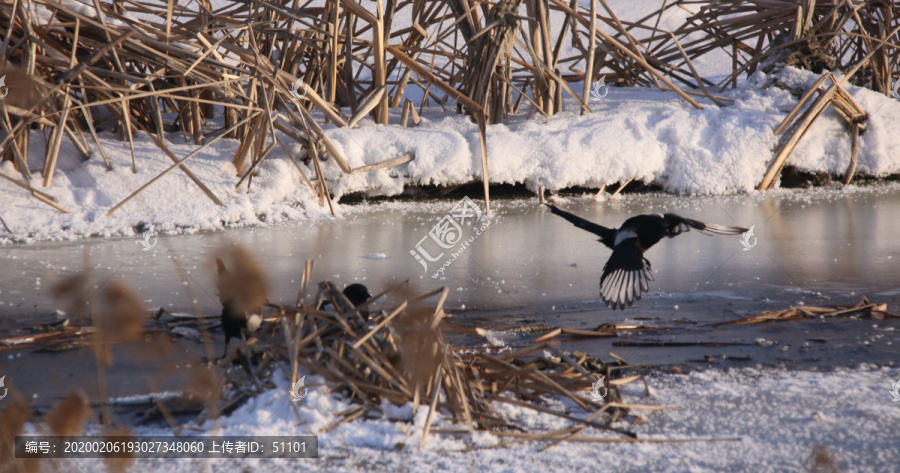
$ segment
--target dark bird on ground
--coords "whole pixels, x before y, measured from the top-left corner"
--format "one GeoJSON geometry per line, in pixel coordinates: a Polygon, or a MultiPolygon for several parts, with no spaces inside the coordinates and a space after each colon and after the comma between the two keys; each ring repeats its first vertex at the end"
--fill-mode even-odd
{"type": "Polygon", "coordinates": [[[748,228],[734,227],[706,223],[682,217],[672,213],[634,216],[625,221],[619,229],[604,227],[562,210],[548,203],[552,212],[564,218],[576,226],[600,237],[599,241],[613,251],[604,267],[600,283],[600,294],[604,301],[614,309],[632,305],[635,300],[640,300],[642,294],[649,291],[649,281],[653,281],[651,263],[642,255],[664,237],[672,238],[693,228],[704,234],[736,235],[746,232],[748,228]]]}
{"type": "MultiPolygon", "coordinates": [[[[355,308],[373,298],[366,286],[356,283],[346,286],[342,292],[338,294],[336,286],[330,281],[322,281],[319,286],[319,294],[315,297],[319,302],[318,310],[333,311],[344,313],[349,313],[355,308]]],[[[358,310],[363,319],[368,319],[369,312],[367,308],[363,308],[358,310]]]]}
{"type": "MultiPolygon", "coordinates": [[[[357,283],[349,285],[341,292],[355,308],[372,298],[372,296],[364,285],[357,283]]],[[[363,319],[368,319],[369,315],[368,308],[364,308],[359,311],[363,319]]]]}

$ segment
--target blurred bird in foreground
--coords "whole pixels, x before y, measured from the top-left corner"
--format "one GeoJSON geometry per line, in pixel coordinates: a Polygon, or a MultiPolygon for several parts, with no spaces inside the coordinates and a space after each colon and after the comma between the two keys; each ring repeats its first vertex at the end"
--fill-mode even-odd
{"type": "Polygon", "coordinates": [[[227,356],[229,344],[232,338],[238,338],[246,342],[246,334],[256,331],[262,321],[261,312],[262,306],[268,301],[267,285],[262,267],[248,251],[240,246],[236,246],[228,253],[227,258],[231,264],[231,271],[227,268],[222,258],[216,258],[219,298],[223,306],[221,317],[222,327],[225,337],[225,350],[221,358],[227,356]]]}

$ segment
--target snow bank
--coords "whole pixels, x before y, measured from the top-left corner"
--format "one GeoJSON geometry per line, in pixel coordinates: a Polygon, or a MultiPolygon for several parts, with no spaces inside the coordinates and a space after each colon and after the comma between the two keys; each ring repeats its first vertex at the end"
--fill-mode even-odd
{"type": "MultiPolygon", "coordinates": [[[[596,187],[634,179],[660,182],[668,192],[722,195],[754,190],[778,146],[773,131],[796,102],[796,97],[778,87],[760,88],[770,78],[758,72],[737,89],[723,93],[732,101],[722,108],[708,102],[699,111],[670,93],[640,88],[611,88],[607,97],[590,101],[593,112],[581,116],[573,100],[566,102],[566,111],[548,119],[538,117],[489,127],[487,143],[490,180],[495,183],[523,183],[535,190],[541,185],[551,190],[574,186],[596,187]]],[[[0,214],[13,235],[0,229],[0,241],[67,239],[83,236],[130,236],[151,223],[161,232],[194,231],[232,226],[321,218],[328,215],[289,158],[277,147],[259,168],[248,193],[246,184],[235,190],[235,169],[231,162],[239,143],[234,140],[219,140],[185,164],[226,204],[219,208],[180,170],[170,173],[108,218],[106,211],[173,164],[144,135],[135,139],[136,173],[132,173],[130,148],[106,132],[100,138],[114,168],[107,170],[94,144],[94,157],[83,162],[71,142],[64,142],[52,187],[43,188],[40,175],[46,137],[35,131],[30,150],[32,186],[47,193],[73,213],[63,214],[32,197],[27,191],[5,180],[0,181],[0,198],[5,204],[0,214]]],[[[413,128],[376,125],[368,118],[356,129],[329,127],[325,131],[353,168],[409,154],[416,159],[399,167],[346,175],[331,161],[322,164],[330,189],[338,198],[349,193],[365,191],[375,194],[396,195],[409,185],[455,185],[482,178],[481,157],[477,127],[463,116],[432,109],[424,111],[422,124],[413,128]]],[[[861,136],[858,172],[879,176],[900,172],[900,136],[891,129],[900,119],[900,102],[865,89],[850,86],[849,90],[869,115],[866,133],[861,136]]],[[[788,160],[790,164],[807,170],[843,173],[849,160],[849,139],[837,114],[829,110],[817,121],[788,160]]],[[[804,90],[817,76],[791,68],[780,72],[779,82],[804,90]]],[[[196,148],[177,133],[167,134],[168,147],[178,156],[185,156],[196,148]]],[[[0,173],[18,177],[9,161],[0,167],[0,173]]],[[[301,165],[304,175],[313,176],[313,169],[301,165]]],[[[339,214],[348,208],[336,205],[339,214]]]]}

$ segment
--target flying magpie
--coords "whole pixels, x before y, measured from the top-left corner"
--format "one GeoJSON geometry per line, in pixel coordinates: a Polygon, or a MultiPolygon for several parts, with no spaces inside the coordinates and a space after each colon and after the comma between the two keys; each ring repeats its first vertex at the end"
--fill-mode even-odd
{"type": "Polygon", "coordinates": [[[553,213],[562,217],[578,227],[599,236],[599,241],[613,251],[604,267],[600,283],[600,294],[604,301],[614,309],[632,305],[635,300],[640,300],[642,294],[649,291],[649,281],[653,281],[651,264],[642,254],[664,237],[672,238],[693,228],[704,234],[736,235],[746,232],[748,228],[734,227],[706,223],[682,217],[673,213],[644,215],[640,215],[627,219],[619,229],[603,227],[547,203],[553,213]]]}

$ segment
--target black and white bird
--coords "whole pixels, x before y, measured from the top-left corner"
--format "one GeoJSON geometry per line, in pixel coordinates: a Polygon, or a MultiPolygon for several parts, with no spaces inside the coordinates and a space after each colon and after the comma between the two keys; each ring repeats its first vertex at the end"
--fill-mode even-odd
{"type": "Polygon", "coordinates": [[[228,352],[228,347],[231,339],[234,338],[247,341],[247,333],[253,333],[258,329],[262,321],[261,315],[256,313],[248,313],[247,311],[238,309],[236,304],[233,301],[229,300],[223,303],[223,309],[221,315],[221,319],[222,329],[225,336],[225,350],[220,358],[224,358],[228,352]]]}
{"type": "Polygon", "coordinates": [[[651,247],[657,243],[664,237],[672,238],[693,228],[704,234],[738,235],[748,231],[746,228],[709,224],[679,216],[671,213],[663,214],[640,215],[627,219],[619,229],[604,227],[562,210],[548,203],[552,212],[564,218],[576,226],[599,236],[599,241],[613,251],[604,267],[600,283],[600,294],[604,301],[614,309],[632,305],[635,300],[639,300],[643,294],[649,291],[649,281],[653,281],[651,263],[642,255],[651,247]]]}
{"type": "Polygon", "coordinates": [[[232,270],[228,269],[221,258],[216,258],[217,274],[217,283],[219,299],[222,304],[221,323],[223,332],[225,336],[225,349],[220,359],[226,357],[231,339],[237,339],[246,342],[249,334],[255,332],[259,327],[262,321],[262,309],[267,300],[267,285],[261,266],[249,252],[239,247],[234,247],[229,254],[232,270]]]}

